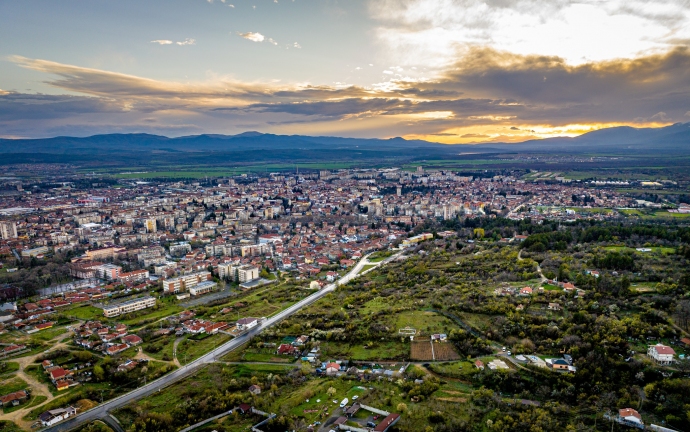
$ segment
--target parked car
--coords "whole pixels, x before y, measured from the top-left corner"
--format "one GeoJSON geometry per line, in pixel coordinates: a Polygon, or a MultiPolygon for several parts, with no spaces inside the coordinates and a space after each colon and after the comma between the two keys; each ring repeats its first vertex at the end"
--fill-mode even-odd
{"type": "Polygon", "coordinates": [[[370,421],[371,422],[367,422],[366,425],[368,427],[372,427],[372,428],[376,427],[376,424],[375,423],[370,421]]]}

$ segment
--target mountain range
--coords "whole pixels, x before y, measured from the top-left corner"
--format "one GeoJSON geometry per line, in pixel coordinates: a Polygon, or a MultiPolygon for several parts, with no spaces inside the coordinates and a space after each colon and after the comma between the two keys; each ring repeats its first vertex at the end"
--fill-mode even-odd
{"type": "Polygon", "coordinates": [[[690,123],[678,123],[666,127],[652,128],[615,127],[597,130],[575,137],[560,137],[514,143],[502,143],[459,145],[450,145],[420,140],[407,140],[399,137],[388,139],[369,139],[320,136],[284,135],[266,134],[254,131],[233,135],[206,134],[171,138],[163,136],[142,133],[97,135],[86,137],[61,137],[33,139],[0,139],[0,153],[5,163],[20,163],[43,162],[47,160],[65,162],[71,159],[78,161],[101,160],[105,157],[127,160],[145,158],[158,160],[180,158],[184,153],[184,159],[202,163],[213,161],[278,161],[378,159],[392,159],[447,158],[460,152],[479,154],[536,153],[629,155],[651,154],[673,156],[690,155],[690,123]]]}

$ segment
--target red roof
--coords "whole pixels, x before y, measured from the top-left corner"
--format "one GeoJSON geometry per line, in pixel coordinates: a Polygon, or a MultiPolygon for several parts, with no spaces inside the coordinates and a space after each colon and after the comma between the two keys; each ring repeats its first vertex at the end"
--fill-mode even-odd
{"type": "Polygon", "coordinates": [[[51,371],[50,374],[52,380],[56,380],[63,377],[67,375],[67,373],[63,368],[59,367],[51,371]]]}
{"type": "Polygon", "coordinates": [[[397,421],[400,416],[400,415],[395,413],[391,413],[378,424],[374,429],[374,431],[381,432],[385,431],[393,424],[397,421]]]}
{"type": "Polygon", "coordinates": [[[658,344],[653,347],[656,351],[659,354],[666,355],[668,354],[673,355],[676,353],[675,352],[671,347],[665,346],[661,344],[658,344]]]}
{"type": "Polygon", "coordinates": [[[641,415],[635,410],[631,408],[626,408],[624,409],[620,409],[619,412],[619,416],[622,417],[627,417],[632,416],[641,419],[641,415]]]}
{"type": "Polygon", "coordinates": [[[137,344],[142,343],[142,339],[138,336],[133,334],[129,334],[131,335],[128,335],[123,338],[124,342],[128,343],[129,344],[137,344]]]}

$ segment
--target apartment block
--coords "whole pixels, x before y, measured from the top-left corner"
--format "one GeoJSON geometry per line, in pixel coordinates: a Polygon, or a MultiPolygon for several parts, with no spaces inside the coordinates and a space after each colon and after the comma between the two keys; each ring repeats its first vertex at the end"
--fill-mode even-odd
{"type": "Polygon", "coordinates": [[[244,265],[246,266],[239,267],[237,271],[237,279],[239,283],[247,282],[259,278],[259,270],[256,266],[244,265]]]}
{"type": "Polygon", "coordinates": [[[113,264],[102,264],[102,265],[95,267],[97,277],[103,279],[111,281],[113,280],[117,280],[120,276],[121,271],[121,267],[117,266],[113,264]]]}
{"type": "Polygon", "coordinates": [[[203,272],[194,273],[173,278],[163,281],[164,292],[170,294],[184,292],[204,281],[208,281],[212,279],[211,273],[207,271],[201,271],[203,272]]]}
{"type": "Polygon", "coordinates": [[[16,238],[18,237],[16,226],[16,223],[12,221],[5,221],[0,223],[0,237],[5,240],[16,238]]]}
{"type": "Polygon", "coordinates": [[[104,316],[109,318],[123,314],[129,313],[151,307],[155,306],[157,300],[153,297],[149,296],[130,300],[121,303],[109,305],[103,307],[104,316]]]}

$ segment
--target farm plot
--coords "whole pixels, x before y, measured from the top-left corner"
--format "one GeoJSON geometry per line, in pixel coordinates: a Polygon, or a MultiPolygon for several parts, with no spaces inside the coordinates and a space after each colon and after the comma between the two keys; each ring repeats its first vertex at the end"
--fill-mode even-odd
{"type": "Polygon", "coordinates": [[[461,358],[457,352],[452,344],[445,342],[440,343],[434,343],[433,349],[436,361],[445,361],[458,360],[461,358]]]}
{"type": "Polygon", "coordinates": [[[410,357],[412,360],[425,361],[430,361],[434,360],[434,356],[432,351],[432,347],[430,341],[426,340],[427,341],[415,341],[411,342],[411,350],[410,357]]]}
{"type": "Polygon", "coordinates": [[[444,342],[439,343],[437,342],[431,343],[430,340],[419,340],[411,342],[411,349],[410,356],[411,360],[424,361],[449,361],[458,360],[461,358],[454,348],[452,344],[444,342]]]}

